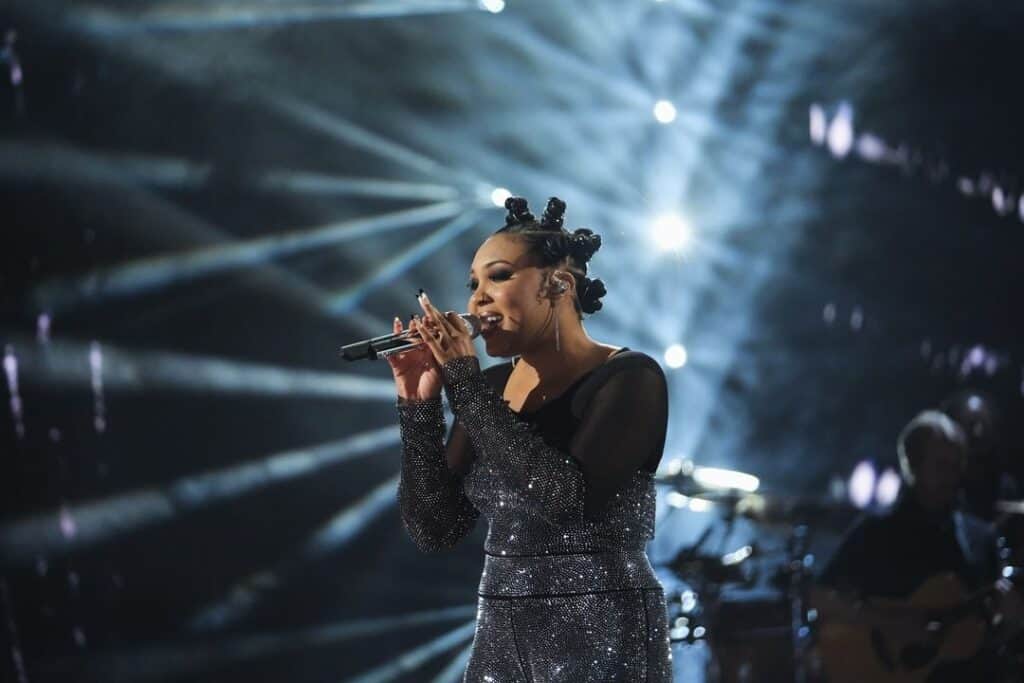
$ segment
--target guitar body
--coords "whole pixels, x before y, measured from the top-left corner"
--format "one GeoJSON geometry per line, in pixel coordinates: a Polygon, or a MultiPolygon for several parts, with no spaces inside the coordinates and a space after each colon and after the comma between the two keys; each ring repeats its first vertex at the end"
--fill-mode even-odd
{"type": "Polygon", "coordinates": [[[969,614],[955,618],[946,617],[971,602],[973,597],[966,592],[962,583],[954,574],[942,574],[929,579],[906,600],[871,599],[867,608],[856,613],[832,591],[821,588],[813,589],[811,601],[819,613],[818,650],[829,683],[924,683],[940,664],[969,659],[979,652],[985,640],[987,623],[979,617],[969,614]],[[925,627],[930,618],[942,619],[940,628],[930,632],[925,627]]]}

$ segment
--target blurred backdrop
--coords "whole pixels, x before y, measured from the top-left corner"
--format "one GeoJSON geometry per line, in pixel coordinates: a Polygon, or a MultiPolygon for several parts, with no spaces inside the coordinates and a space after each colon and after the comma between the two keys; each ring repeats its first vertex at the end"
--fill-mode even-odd
{"type": "MultiPolygon", "coordinates": [[[[751,549],[745,587],[780,601],[778,571],[798,523],[809,522],[811,554],[824,557],[857,509],[887,505],[896,493],[894,438],[908,418],[966,386],[989,391],[1001,410],[1000,448],[1013,469],[1022,468],[1024,174],[1020,34],[1024,12],[1010,3],[771,0],[304,0],[9,0],[0,7],[0,155],[3,399],[0,420],[0,672],[11,681],[456,681],[469,654],[484,523],[451,554],[421,555],[402,531],[395,504],[399,446],[393,383],[385,363],[345,364],[339,345],[390,331],[392,316],[409,317],[421,286],[443,309],[466,309],[465,275],[477,245],[502,223],[507,194],[526,195],[537,208],[552,194],[567,200],[566,228],[593,228],[604,240],[590,270],[608,286],[604,309],[584,323],[593,338],[647,352],[663,362],[671,390],[665,467],[691,462],[754,474],[764,495],[831,506],[827,515],[755,521],[669,491],[659,499],[658,535],[648,551],[667,587],[684,592],[698,582],[678,560],[751,549]]],[[[692,635],[674,647],[679,680],[703,680],[710,650],[692,635]]]]}

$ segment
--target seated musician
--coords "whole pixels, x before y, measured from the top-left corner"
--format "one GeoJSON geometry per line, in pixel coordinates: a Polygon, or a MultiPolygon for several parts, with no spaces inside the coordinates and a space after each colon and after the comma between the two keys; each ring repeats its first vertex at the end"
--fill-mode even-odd
{"type": "MultiPolygon", "coordinates": [[[[987,521],[994,521],[999,515],[996,504],[1000,500],[1015,500],[1022,497],[1020,487],[1010,473],[1007,462],[1001,447],[999,413],[994,398],[985,392],[974,390],[964,390],[950,396],[942,402],[939,409],[955,421],[965,432],[967,456],[962,489],[962,509],[987,521]]],[[[1014,530],[1019,537],[1024,531],[1018,524],[1014,530]]],[[[1011,531],[1004,526],[1003,533],[1011,531]]],[[[1019,538],[1017,546],[1024,545],[1019,538]]]]}
{"type": "MultiPolygon", "coordinates": [[[[1001,580],[995,535],[990,526],[981,520],[956,509],[966,456],[966,437],[958,424],[939,411],[925,411],[914,418],[902,431],[898,440],[898,452],[904,485],[896,504],[884,514],[867,516],[858,521],[848,533],[820,576],[819,582],[847,600],[853,614],[862,613],[869,622],[871,598],[905,599],[910,597],[929,580],[946,573],[955,576],[967,595],[986,587],[995,587],[996,604],[1000,606],[1013,601],[1003,599],[1009,590],[1009,584],[1001,580]]],[[[995,680],[990,653],[939,667],[928,680],[995,680]]],[[[1004,615],[993,615],[991,600],[987,611],[979,619],[1000,621],[1004,615]]],[[[925,628],[927,620],[922,619],[920,628],[925,628]]]]}

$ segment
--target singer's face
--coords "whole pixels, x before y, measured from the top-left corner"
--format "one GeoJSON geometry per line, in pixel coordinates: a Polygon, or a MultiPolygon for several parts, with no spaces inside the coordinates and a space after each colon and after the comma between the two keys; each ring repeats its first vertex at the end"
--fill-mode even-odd
{"type": "Polygon", "coordinates": [[[551,325],[550,313],[551,307],[550,300],[539,296],[544,279],[544,270],[533,263],[528,253],[525,242],[513,236],[500,234],[489,237],[477,251],[471,266],[467,287],[470,291],[467,311],[482,318],[483,325],[481,335],[485,342],[488,355],[506,357],[520,354],[543,339],[551,325]]]}

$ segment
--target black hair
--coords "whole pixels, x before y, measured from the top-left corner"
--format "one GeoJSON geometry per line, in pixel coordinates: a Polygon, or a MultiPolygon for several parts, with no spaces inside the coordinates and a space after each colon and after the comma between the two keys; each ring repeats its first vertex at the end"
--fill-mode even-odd
{"type": "Polygon", "coordinates": [[[509,197],[504,204],[508,212],[505,225],[493,233],[514,235],[526,242],[529,253],[541,267],[560,266],[566,260],[566,269],[574,277],[577,295],[573,301],[578,315],[594,313],[602,308],[601,298],[607,293],[604,283],[599,279],[592,279],[587,276],[589,261],[601,245],[601,237],[589,229],[581,228],[570,233],[563,228],[563,216],[566,206],[565,202],[555,197],[550,198],[539,222],[529,210],[527,200],[521,197],[509,197]]]}

